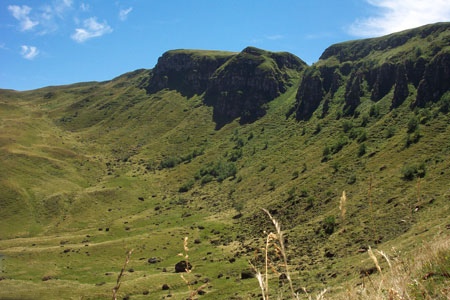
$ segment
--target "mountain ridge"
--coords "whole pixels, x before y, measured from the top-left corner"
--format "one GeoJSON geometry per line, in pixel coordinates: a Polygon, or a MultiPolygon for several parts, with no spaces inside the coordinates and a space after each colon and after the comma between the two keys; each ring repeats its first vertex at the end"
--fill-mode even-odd
{"type": "MultiPolygon", "coordinates": [[[[330,298],[346,297],[340,293],[363,286],[368,279],[361,274],[377,271],[367,254],[368,245],[397,258],[394,247],[406,255],[418,248],[418,243],[449,239],[450,194],[448,189],[450,162],[449,126],[450,94],[448,84],[449,23],[442,23],[400,33],[401,44],[352,61],[338,59],[339,54],[328,55],[311,66],[291,54],[248,47],[237,53],[201,50],[172,50],[165,53],[153,70],[142,69],[123,74],[109,81],[81,83],[22,92],[0,90],[0,228],[0,298],[109,298],[128,249],[134,249],[120,292],[123,297],[159,299],[168,296],[163,284],[170,285],[172,297],[189,298],[189,289],[173,270],[185,237],[189,237],[189,260],[193,265],[192,284],[197,288],[206,281],[211,285],[199,299],[257,298],[260,292],[256,280],[243,279],[250,269],[249,260],[258,268],[263,268],[266,234],[272,231],[272,223],[261,208],[267,209],[281,225],[285,234],[288,258],[294,286],[300,293],[305,286],[310,295],[318,294],[327,287],[330,298]],[[346,215],[339,207],[343,190],[347,194],[346,215]]],[[[359,43],[364,53],[378,42],[397,38],[393,36],[343,43],[352,49],[359,43]]],[[[273,298],[277,290],[286,295],[285,285],[279,285],[278,274],[273,272],[273,298]]],[[[426,293],[443,290],[447,281],[444,277],[426,293]]],[[[270,252],[273,268],[279,270],[280,264],[275,251],[270,252]]],[[[416,279],[422,280],[424,274],[441,271],[423,269],[416,279]]],[[[390,268],[380,261],[384,276],[390,268]]],[[[422,290],[407,292],[418,296],[422,290]]]]}

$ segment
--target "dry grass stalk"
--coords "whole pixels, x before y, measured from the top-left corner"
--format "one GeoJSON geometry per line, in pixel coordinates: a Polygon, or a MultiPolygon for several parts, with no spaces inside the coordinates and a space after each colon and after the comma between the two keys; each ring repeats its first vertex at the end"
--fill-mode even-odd
{"type": "MultiPolygon", "coordinates": [[[[286,278],[289,284],[289,285],[293,299],[299,299],[298,295],[294,290],[292,280],[290,275],[288,262],[287,258],[286,249],[284,244],[284,240],[283,233],[280,226],[279,222],[275,219],[273,217],[268,210],[264,209],[262,210],[268,215],[274,226],[276,230],[276,234],[270,233],[271,238],[275,238],[278,240],[280,247],[281,253],[283,260],[286,273],[286,278]]],[[[266,255],[266,278],[267,292],[268,290],[268,284],[267,261],[268,259],[266,255]]],[[[266,244],[266,254],[267,252],[267,248],[268,244],[266,244]]]]}
{"type": "Polygon", "coordinates": [[[344,190],[340,199],[339,209],[341,213],[341,218],[343,223],[345,222],[346,208],[346,202],[347,200],[346,193],[344,190]]]}
{"type": "Polygon", "coordinates": [[[378,260],[374,254],[370,246],[369,246],[368,250],[368,254],[374,263],[379,273],[382,274],[382,271],[380,266],[378,262],[378,260]]]}
{"type": "Polygon", "coordinates": [[[117,293],[121,285],[121,281],[123,276],[124,276],[124,272],[130,260],[133,249],[132,249],[128,251],[125,262],[119,274],[117,279],[116,284],[112,291],[113,293],[112,298],[113,300],[117,300],[117,293]]]}
{"type": "Polygon", "coordinates": [[[370,210],[371,220],[371,224],[373,236],[374,241],[377,241],[378,239],[376,235],[375,224],[374,222],[375,218],[372,201],[371,194],[373,186],[372,180],[373,181],[372,175],[371,174],[369,181],[368,198],[370,210]]]}
{"type": "MultiPolygon", "coordinates": [[[[194,299],[194,297],[207,287],[210,285],[206,283],[195,289],[193,287],[191,282],[182,274],[180,276],[184,282],[185,282],[188,287],[189,291],[190,294],[188,299],[194,299]]],[[[183,245],[184,253],[179,253],[178,256],[180,256],[184,258],[185,262],[185,271],[188,275],[189,274],[193,271],[192,270],[190,266],[189,257],[188,237],[185,237],[184,240],[183,245]]]]}
{"type": "Polygon", "coordinates": [[[412,253],[410,258],[405,258],[402,253],[398,252],[394,249],[394,258],[390,258],[385,252],[378,250],[373,251],[369,246],[368,254],[373,261],[381,276],[372,282],[371,277],[367,277],[372,284],[370,288],[363,285],[362,290],[349,294],[347,298],[356,298],[360,295],[368,299],[413,300],[419,295],[425,299],[450,299],[450,291],[446,286],[445,282],[439,283],[439,281],[435,281],[436,286],[428,285],[424,284],[429,279],[428,283],[433,282],[429,278],[433,276],[438,276],[442,278],[450,278],[450,272],[446,271],[448,253],[450,253],[450,239],[447,235],[439,239],[428,244],[423,247],[418,251],[412,253]],[[382,256],[389,265],[389,269],[381,274],[381,268],[378,260],[374,252],[382,256]]]}

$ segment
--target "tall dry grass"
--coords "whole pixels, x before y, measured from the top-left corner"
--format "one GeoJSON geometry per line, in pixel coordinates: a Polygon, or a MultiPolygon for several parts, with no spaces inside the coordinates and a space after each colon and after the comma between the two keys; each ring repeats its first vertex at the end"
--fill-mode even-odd
{"type": "Polygon", "coordinates": [[[209,286],[208,282],[196,288],[192,282],[188,277],[192,272],[192,268],[189,259],[188,237],[185,237],[183,243],[183,248],[184,252],[183,253],[179,253],[178,256],[180,256],[184,258],[186,268],[185,269],[186,275],[182,274],[180,276],[184,282],[187,286],[189,291],[189,295],[188,300],[195,299],[196,295],[200,294],[203,290],[209,286]]]}
{"type": "Polygon", "coordinates": [[[119,274],[117,279],[116,284],[112,290],[112,298],[113,300],[117,300],[117,293],[121,285],[121,282],[124,275],[124,272],[130,260],[133,249],[132,249],[127,252],[126,259],[122,268],[119,274]]]}
{"type": "Polygon", "coordinates": [[[435,240],[426,244],[412,253],[408,254],[392,249],[391,253],[387,255],[384,251],[368,249],[368,255],[378,271],[377,275],[370,275],[366,277],[361,285],[348,289],[344,294],[335,298],[342,299],[405,300],[425,299],[428,300],[435,299],[450,300],[450,236],[441,236],[435,240]]]}
{"type": "MultiPolygon", "coordinates": [[[[268,271],[273,271],[273,274],[280,275],[280,273],[274,265],[273,260],[269,256],[269,251],[273,248],[277,256],[281,259],[282,263],[281,266],[283,270],[281,274],[284,280],[286,280],[289,286],[289,291],[290,295],[286,297],[293,299],[300,299],[300,295],[294,288],[292,279],[285,245],[283,232],[280,223],[272,216],[268,210],[262,209],[267,215],[271,221],[276,231],[267,233],[264,249],[264,272],[257,268],[254,264],[250,262],[256,274],[256,278],[259,284],[261,291],[262,300],[268,300],[275,294],[276,299],[285,299],[281,291],[276,291],[272,292],[270,285],[270,281],[271,273],[268,271]]],[[[324,297],[326,289],[314,297],[317,300],[325,299],[324,297]]],[[[313,300],[312,296],[308,294],[306,288],[302,287],[301,289],[306,295],[308,299],[313,300]]]]}

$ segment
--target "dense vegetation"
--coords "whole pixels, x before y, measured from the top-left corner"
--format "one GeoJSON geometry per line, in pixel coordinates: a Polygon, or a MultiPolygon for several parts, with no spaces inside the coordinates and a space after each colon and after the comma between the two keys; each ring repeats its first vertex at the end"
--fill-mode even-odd
{"type": "MultiPolygon", "coordinates": [[[[293,287],[303,297],[317,295],[327,288],[324,298],[390,297],[395,285],[387,286],[389,274],[406,282],[419,282],[404,286],[410,299],[444,299],[449,296],[450,156],[450,79],[450,25],[441,23],[374,39],[348,42],[331,46],[317,63],[309,67],[291,54],[269,52],[250,47],[239,53],[185,50],[170,51],[162,56],[155,69],[133,71],[107,82],[91,82],[20,92],[0,89],[0,299],[110,299],[128,251],[134,249],[122,276],[118,296],[133,299],[184,299],[194,292],[199,299],[253,299],[263,294],[253,276],[254,268],[264,271],[266,243],[270,231],[276,232],[268,213],[282,226],[285,251],[293,287]],[[188,259],[193,268],[181,278],[174,270],[175,263],[188,259]],[[375,283],[377,276],[384,280],[372,295],[367,289],[358,294],[357,290],[375,283]],[[263,99],[242,103],[249,90],[265,95],[263,99]],[[422,265],[413,270],[410,258],[418,253],[424,256],[422,265]],[[375,263],[367,253],[372,248],[380,261],[375,263]],[[397,263],[390,267],[384,255],[397,263]],[[265,84],[248,78],[257,75],[265,84]],[[411,267],[408,273],[400,267],[411,267]]],[[[271,299],[282,294],[290,298],[283,258],[277,247],[269,247],[271,299]]]]}

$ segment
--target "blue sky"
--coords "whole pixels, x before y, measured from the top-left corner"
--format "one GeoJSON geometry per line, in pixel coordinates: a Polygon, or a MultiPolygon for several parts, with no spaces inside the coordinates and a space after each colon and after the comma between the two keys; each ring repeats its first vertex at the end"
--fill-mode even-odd
{"type": "Polygon", "coordinates": [[[166,51],[174,48],[240,51],[247,46],[253,46],[272,51],[289,51],[310,64],[316,62],[324,49],[334,43],[355,39],[378,36],[439,21],[450,21],[450,0],[257,0],[90,0],[0,0],[0,88],[27,90],[53,85],[58,85],[89,81],[102,81],[111,79],[126,72],[141,68],[153,68],[158,58],[166,51]]]}

